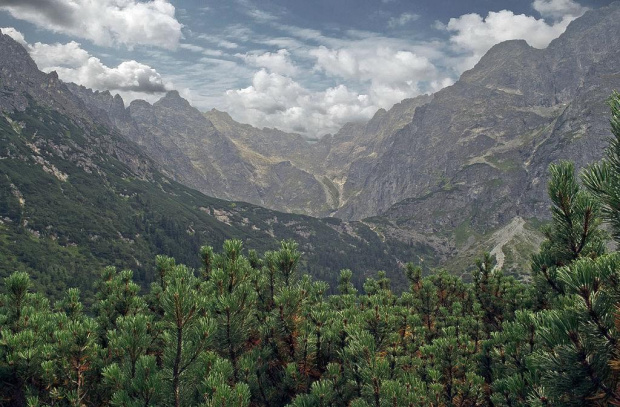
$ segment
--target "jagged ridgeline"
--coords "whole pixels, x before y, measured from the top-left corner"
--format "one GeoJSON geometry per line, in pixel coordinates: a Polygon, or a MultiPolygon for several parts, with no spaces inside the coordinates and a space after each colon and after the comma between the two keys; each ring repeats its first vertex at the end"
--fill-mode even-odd
{"type": "Polygon", "coordinates": [[[0,258],[0,275],[4,277],[16,270],[28,271],[36,286],[50,293],[59,293],[68,286],[77,286],[90,293],[94,278],[106,265],[134,269],[136,280],[145,283],[153,281],[154,258],[158,253],[172,256],[191,267],[199,266],[198,250],[204,243],[219,247],[225,239],[236,238],[243,240],[248,249],[269,250],[277,248],[282,239],[295,239],[304,254],[301,267],[307,273],[337,284],[333,270],[348,268],[355,270],[354,280],[359,286],[370,273],[380,269],[397,270],[400,259],[415,258],[415,252],[426,248],[383,240],[365,224],[331,219],[320,220],[306,216],[283,213],[240,202],[230,202],[208,197],[173,180],[135,144],[124,137],[104,118],[93,114],[55,75],[40,72],[25,50],[8,36],[2,35],[0,39],[0,258]]]}
{"type": "Polygon", "coordinates": [[[228,114],[214,110],[203,114],[173,91],[154,104],[136,100],[126,107],[120,97],[75,86],[69,88],[98,116],[108,118],[125,137],[138,143],[150,157],[179,182],[218,198],[240,200],[277,210],[320,216],[332,215],[345,220],[363,220],[385,238],[433,247],[422,257],[461,273],[481,251],[490,250],[514,273],[521,273],[527,266],[531,254],[543,238],[539,230],[541,222],[548,222],[547,167],[557,159],[570,159],[578,168],[601,156],[608,133],[605,100],[613,89],[620,89],[620,53],[620,5],[614,4],[588,13],[571,23],[563,34],[543,50],[530,47],[525,41],[508,41],[494,46],[471,71],[465,72],[455,84],[432,95],[403,100],[388,111],[381,110],[367,123],[348,123],[336,135],[328,135],[310,145],[301,136],[237,123],[228,114]]]}

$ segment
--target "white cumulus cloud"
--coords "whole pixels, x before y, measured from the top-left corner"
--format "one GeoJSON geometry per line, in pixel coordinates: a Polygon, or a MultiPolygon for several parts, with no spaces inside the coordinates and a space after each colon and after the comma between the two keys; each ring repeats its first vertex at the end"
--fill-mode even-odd
{"type": "Polygon", "coordinates": [[[549,24],[542,19],[536,19],[535,17],[522,14],[515,14],[511,11],[503,10],[498,12],[490,12],[484,18],[478,14],[473,13],[450,19],[445,29],[452,33],[450,40],[457,50],[469,54],[460,67],[460,70],[468,69],[474,66],[487,51],[494,45],[504,41],[518,39],[526,40],[528,44],[536,48],[544,48],[554,39],[563,33],[570,22],[577,18],[572,15],[566,15],[559,21],[549,24]]]}
{"type": "Polygon", "coordinates": [[[102,63],[100,59],[91,55],[76,42],[48,44],[40,43],[28,44],[21,33],[15,29],[1,28],[2,32],[9,35],[24,45],[39,68],[45,72],[57,71],[60,79],[66,82],[73,82],[93,89],[129,92],[136,96],[165,92],[170,87],[163,80],[160,74],[154,69],[147,65],[138,62],[134,60],[124,61],[115,67],[109,67],[102,63]]]}
{"type": "Polygon", "coordinates": [[[435,76],[435,67],[426,57],[418,55],[410,51],[396,50],[389,47],[378,47],[370,49],[360,48],[352,48],[332,49],[321,46],[310,51],[310,55],[316,57],[316,67],[329,74],[342,77],[346,79],[371,80],[382,82],[400,82],[410,80],[422,80],[435,76]]]}
{"type": "Polygon", "coordinates": [[[328,75],[370,84],[369,92],[374,104],[380,107],[389,108],[394,104],[405,98],[418,95],[424,91],[420,85],[437,79],[438,73],[435,66],[427,57],[419,55],[411,51],[393,49],[387,46],[365,47],[353,47],[334,49],[321,46],[310,51],[310,55],[316,58],[315,68],[322,71],[328,75]]]}
{"type": "Polygon", "coordinates": [[[276,73],[270,73],[263,69],[255,73],[252,81],[252,85],[243,89],[226,91],[227,103],[227,109],[233,117],[243,122],[247,122],[259,127],[275,127],[286,131],[297,132],[311,136],[321,136],[328,132],[337,132],[344,123],[354,120],[368,120],[378,108],[371,103],[369,96],[350,91],[345,85],[339,85],[320,92],[312,92],[290,78],[276,73]]]}
{"type": "Polygon", "coordinates": [[[109,46],[123,45],[129,47],[136,45],[149,45],[171,49],[176,48],[181,37],[181,25],[175,17],[175,7],[166,0],[139,1],[135,0],[1,0],[0,10],[6,10],[15,18],[30,22],[41,28],[89,40],[98,45],[109,46]]]}

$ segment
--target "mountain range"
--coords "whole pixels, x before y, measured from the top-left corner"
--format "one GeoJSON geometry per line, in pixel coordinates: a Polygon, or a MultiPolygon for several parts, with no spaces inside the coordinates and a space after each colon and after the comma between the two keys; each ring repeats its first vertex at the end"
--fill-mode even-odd
{"type": "MultiPolygon", "coordinates": [[[[572,160],[578,169],[600,157],[609,134],[606,101],[613,90],[619,88],[620,3],[615,3],[607,7],[590,11],[570,24],[565,32],[545,49],[534,49],[521,39],[495,45],[474,68],[464,73],[454,85],[431,95],[404,100],[387,111],[380,109],[369,122],[346,124],[338,133],[321,138],[317,143],[306,143],[301,136],[272,129],[259,129],[235,122],[228,114],[214,110],[202,114],[173,91],[153,105],[138,100],[125,107],[120,97],[75,86],[70,88],[95,113],[109,118],[124,136],[133,141],[176,180],[211,196],[248,202],[281,211],[364,221],[385,236],[432,245],[442,264],[469,251],[471,255],[491,249],[504,260],[507,251],[529,253],[541,239],[537,226],[549,216],[546,189],[548,164],[560,159],[572,160]]],[[[522,267],[528,256],[517,260],[515,268],[522,267]]]]}
{"type": "MultiPolygon", "coordinates": [[[[46,74],[39,70],[24,48],[7,35],[0,34],[0,186],[0,278],[16,271],[28,271],[37,286],[54,297],[68,286],[77,286],[87,293],[92,291],[92,282],[106,265],[134,270],[138,281],[147,285],[154,277],[155,257],[160,254],[173,256],[178,262],[200,268],[199,248],[204,244],[220,248],[225,239],[241,239],[247,248],[261,251],[278,249],[281,240],[294,239],[303,255],[301,270],[336,285],[337,270],[348,268],[355,270],[354,280],[359,286],[370,275],[381,269],[387,270],[397,281],[402,278],[398,270],[404,259],[411,258],[418,248],[395,241],[391,243],[383,240],[362,222],[347,222],[334,218],[318,219],[308,216],[284,213],[241,202],[232,202],[210,197],[175,181],[171,174],[177,174],[157,160],[159,156],[146,154],[140,146],[123,135],[109,117],[90,108],[63,83],[54,72],[46,74]]],[[[191,111],[186,102],[172,94],[153,107],[140,101],[131,105],[146,116],[151,108],[165,112],[182,107],[191,111]]],[[[220,147],[213,141],[214,148],[232,147],[227,138],[222,137],[220,147]]],[[[214,185],[220,185],[223,181],[214,177],[214,185]]],[[[180,116],[175,123],[183,123],[180,116]]]]}
{"type": "Polygon", "coordinates": [[[578,169],[601,157],[609,135],[607,98],[620,84],[620,3],[585,13],[545,49],[534,49],[524,41],[508,41],[495,46],[453,85],[433,94],[407,99],[387,110],[380,109],[369,122],[347,124],[338,132],[311,143],[299,135],[239,123],[222,111],[200,112],[173,90],[153,105],[137,99],[127,106],[119,95],[61,82],[55,73],[42,74],[24,49],[6,35],[0,35],[0,101],[2,137],[0,141],[0,237],[3,241],[3,267],[36,270],[43,280],[51,269],[69,284],[71,274],[87,263],[137,268],[146,283],[155,253],[170,254],[191,265],[199,264],[195,254],[200,244],[220,245],[224,238],[241,237],[250,248],[276,248],[278,239],[295,238],[306,253],[306,271],[333,282],[338,268],[354,267],[358,285],[374,269],[396,270],[409,259],[430,268],[440,265],[462,273],[482,251],[490,251],[507,270],[524,276],[529,256],[543,239],[539,228],[549,217],[546,189],[548,164],[561,159],[574,161],[578,169]]]}

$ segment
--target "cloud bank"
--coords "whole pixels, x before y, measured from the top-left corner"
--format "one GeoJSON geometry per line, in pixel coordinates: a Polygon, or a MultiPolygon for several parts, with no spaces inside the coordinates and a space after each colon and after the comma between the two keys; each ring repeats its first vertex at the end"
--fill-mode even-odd
{"type": "Polygon", "coordinates": [[[15,18],[33,23],[39,27],[56,32],[86,39],[103,46],[124,46],[147,45],[172,49],[176,48],[181,37],[181,24],[175,19],[175,7],[166,0],[139,1],[135,0],[3,0],[0,4],[0,10],[6,10],[15,18]]]}
{"type": "Polygon", "coordinates": [[[289,51],[285,49],[281,49],[276,52],[271,52],[259,53],[237,54],[237,56],[243,59],[248,64],[255,67],[265,68],[272,72],[294,76],[298,71],[297,67],[294,64],[291,59],[291,55],[289,51]]]}
{"type": "Polygon", "coordinates": [[[276,127],[285,131],[296,132],[313,136],[338,131],[347,121],[367,119],[376,111],[376,107],[371,103],[368,96],[358,94],[349,90],[343,84],[320,92],[312,92],[290,78],[276,73],[270,73],[263,69],[255,73],[252,81],[252,85],[247,88],[227,91],[228,110],[234,112],[238,120],[250,123],[259,127],[276,127]]]}
{"type": "Polygon", "coordinates": [[[115,67],[109,67],[102,63],[101,60],[89,54],[86,50],[82,49],[80,44],[74,41],[64,44],[44,44],[39,42],[32,44],[28,44],[21,33],[12,27],[5,27],[0,30],[22,44],[26,48],[37,65],[44,72],[56,71],[61,79],[66,82],[73,82],[93,89],[126,92],[132,92],[140,94],[153,94],[165,92],[168,88],[161,76],[156,70],[147,65],[138,62],[134,60],[124,61],[115,67]]]}

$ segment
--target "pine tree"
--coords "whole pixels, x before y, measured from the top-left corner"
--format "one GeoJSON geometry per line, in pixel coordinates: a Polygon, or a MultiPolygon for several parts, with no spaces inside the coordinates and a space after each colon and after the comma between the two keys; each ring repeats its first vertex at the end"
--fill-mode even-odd
{"type": "Polygon", "coordinates": [[[619,339],[614,323],[613,318],[620,296],[618,284],[620,277],[620,254],[615,253],[592,260],[588,258],[580,259],[558,271],[558,280],[565,286],[566,294],[562,299],[562,305],[555,309],[545,311],[540,314],[537,326],[537,333],[545,347],[534,354],[534,362],[541,373],[541,394],[556,405],[581,405],[595,402],[599,405],[605,405],[609,402],[620,403],[620,394],[616,393],[617,379],[611,372],[610,364],[619,339]]]}
{"type": "Polygon", "coordinates": [[[115,329],[117,318],[137,314],[146,310],[146,304],[143,299],[139,296],[140,288],[133,280],[133,272],[129,270],[124,270],[119,272],[113,267],[106,267],[102,272],[99,279],[95,284],[96,290],[96,301],[93,307],[97,316],[97,320],[100,330],[100,337],[105,346],[106,335],[109,329],[115,329]]]}
{"type": "Polygon", "coordinates": [[[485,344],[480,357],[488,357],[488,371],[489,398],[487,404],[497,406],[513,406],[528,407],[531,399],[541,400],[541,395],[534,392],[540,381],[538,372],[531,360],[531,355],[539,349],[539,342],[535,314],[528,310],[520,310],[515,313],[514,319],[503,323],[501,331],[492,333],[490,339],[485,344]]]}
{"type": "Polygon", "coordinates": [[[531,265],[532,275],[538,296],[538,306],[544,308],[548,307],[555,296],[565,294],[565,290],[557,275],[557,269],[583,257],[597,257],[604,253],[604,234],[600,228],[600,203],[591,194],[581,188],[577,181],[573,164],[568,162],[561,162],[550,166],[551,178],[549,182],[548,190],[552,203],[552,223],[544,229],[546,240],[542,243],[539,253],[533,256],[531,265]]]}
{"type": "Polygon", "coordinates": [[[602,203],[602,217],[611,225],[612,235],[617,242],[620,242],[620,93],[614,92],[608,101],[611,111],[611,117],[610,122],[611,126],[612,136],[610,143],[605,152],[605,156],[600,162],[592,164],[583,172],[582,177],[583,181],[586,186],[602,203]]]}
{"type": "Polygon", "coordinates": [[[163,317],[160,323],[162,332],[164,373],[171,390],[172,398],[170,403],[177,407],[185,405],[199,382],[199,378],[195,374],[197,362],[202,354],[213,342],[216,328],[215,321],[208,315],[207,306],[209,291],[201,281],[193,275],[192,271],[182,265],[177,265],[166,271],[162,279],[165,287],[160,295],[160,305],[163,312],[163,317]]]}
{"type": "Polygon", "coordinates": [[[242,242],[238,240],[231,240],[224,243],[224,253],[214,256],[211,274],[206,286],[207,290],[206,294],[209,298],[207,305],[209,313],[213,316],[216,328],[214,332],[214,344],[221,356],[227,358],[232,365],[232,375],[234,383],[241,379],[240,368],[240,361],[246,351],[252,335],[255,321],[254,314],[256,295],[252,285],[254,271],[246,257],[242,255],[242,242]]]}
{"type": "Polygon", "coordinates": [[[249,407],[251,400],[251,394],[250,387],[244,382],[234,384],[233,372],[232,365],[229,360],[220,357],[212,352],[210,352],[203,358],[202,363],[204,367],[204,380],[198,385],[198,393],[202,395],[205,402],[199,405],[202,407],[220,407],[224,406],[239,407],[249,407]]]}
{"type": "MultiPolygon", "coordinates": [[[[565,257],[563,266],[555,269],[552,281],[559,289],[555,308],[540,312],[537,321],[537,334],[541,341],[541,348],[534,353],[531,360],[540,373],[540,385],[533,388],[530,402],[538,404],[549,403],[555,405],[604,405],[620,403],[618,378],[612,368],[619,339],[614,320],[614,315],[620,303],[620,253],[601,255],[603,242],[597,229],[598,223],[597,218],[599,203],[579,190],[574,181],[557,185],[557,196],[569,197],[574,196],[573,200],[565,197],[565,202],[573,202],[572,211],[561,216],[558,210],[554,211],[554,223],[563,222],[563,228],[546,247],[564,247],[572,250],[573,255],[565,257]],[[582,226],[577,226],[573,219],[581,219],[582,226]],[[575,240],[578,235],[584,236],[581,240],[575,240]],[[578,253],[574,249],[584,248],[578,253]]],[[[612,130],[614,137],[606,151],[606,156],[600,163],[594,164],[584,171],[583,178],[585,184],[603,204],[602,214],[610,224],[613,236],[620,237],[620,207],[617,203],[618,192],[617,188],[620,184],[620,95],[616,92],[609,101],[612,111],[612,130]]]]}
{"type": "Polygon", "coordinates": [[[97,340],[98,325],[95,320],[83,314],[82,307],[79,297],[79,289],[68,289],[66,297],[56,305],[60,311],[55,314],[55,329],[53,337],[55,357],[53,365],[48,366],[47,376],[49,377],[53,374],[55,386],[61,398],[68,400],[70,406],[82,407],[94,390],[99,374],[96,370],[100,346],[97,340]],[[52,366],[54,370],[49,369],[52,366]]]}
{"type": "Polygon", "coordinates": [[[26,404],[26,398],[38,399],[39,395],[43,396],[46,389],[40,385],[45,374],[44,364],[54,356],[53,346],[47,338],[51,337],[54,327],[53,319],[50,310],[49,302],[39,294],[30,293],[32,285],[30,279],[25,272],[15,272],[4,280],[5,294],[0,295],[0,384],[0,404],[20,406],[26,404]]]}
{"type": "Polygon", "coordinates": [[[108,331],[107,336],[108,347],[107,351],[112,361],[103,370],[104,381],[112,391],[111,404],[117,406],[141,406],[155,404],[160,398],[159,391],[163,385],[163,377],[156,364],[156,360],[154,355],[149,354],[149,349],[154,345],[154,325],[153,316],[143,313],[139,313],[135,315],[119,316],[116,322],[116,328],[108,331]]]}

